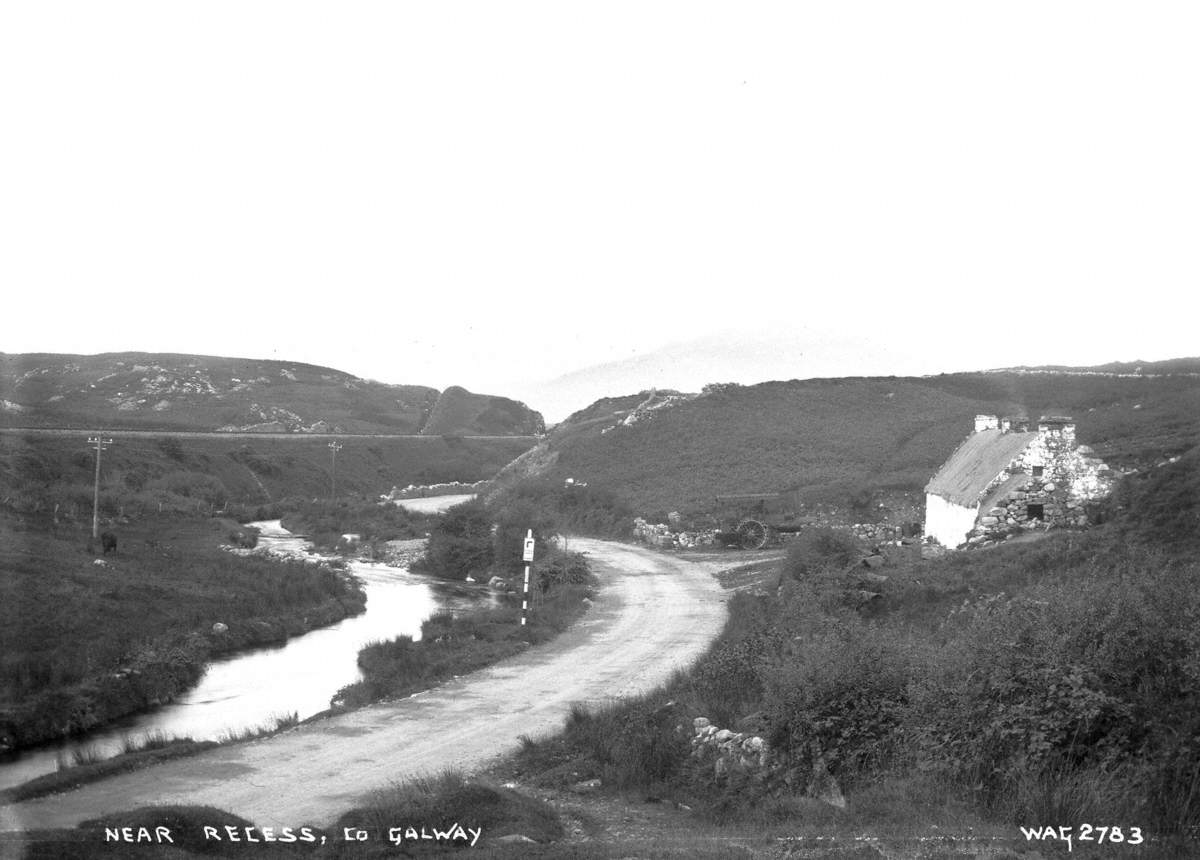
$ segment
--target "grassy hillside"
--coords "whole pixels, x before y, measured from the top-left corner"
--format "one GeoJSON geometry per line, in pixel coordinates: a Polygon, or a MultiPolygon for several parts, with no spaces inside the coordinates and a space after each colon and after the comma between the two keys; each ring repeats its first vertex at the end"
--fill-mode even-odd
{"type": "Polygon", "coordinates": [[[331,569],[303,563],[237,557],[218,548],[241,528],[233,521],[216,518],[149,517],[121,524],[118,550],[101,565],[94,565],[95,552],[87,552],[90,522],[53,521],[50,516],[20,516],[0,509],[0,749],[25,746],[85,730],[175,696],[198,680],[209,658],[250,646],[279,643],[288,637],[362,611],[365,599],[358,586],[331,569]],[[224,633],[212,630],[216,621],[227,625],[224,633]]]}
{"type": "MultiPolygon", "coordinates": [[[[167,510],[207,512],[228,502],[256,505],[287,497],[326,498],[331,490],[331,452],[325,440],[303,438],[228,439],[118,434],[102,455],[101,510],[109,517],[124,511],[132,515],[167,510]]],[[[424,438],[344,438],[335,463],[338,496],[364,495],[372,497],[408,483],[471,482],[487,478],[528,446],[528,439],[424,438]]],[[[63,516],[91,517],[95,454],[83,436],[47,436],[0,432],[0,505],[23,511],[52,510],[57,503],[63,516]]]]}
{"type": "MultiPolygon", "coordinates": [[[[685,803],[703,821],[797,829],[860,839],[864,832],[907,844],[948,831],[965,842],[975,821],[1015,828],[1037,822],[1117,822],[1140,831],[1150,857],[1194,857],[1200,821],[1200,567],[1196,560],[1200,521],[1200,448],[1132,477],[1108,504],[1108,521],[1092,530],[931,559],[897,548],[872,572],[853,562],[865,548],[844,533],[827,532],[793,544],[760,593],[745,590],[730,601],[730,619],[720,639],[687,675],[645,697],[571,714],[563,738],[526,744],[516,769],[526,784],[560,785],[597,777],[605,787],[685,803]],[[694,750],[688,738],[696,717],[745,734],[722,745],[731,750],[718,767],[716,745],[694,750]],[[803,796],[807,784],[822,794],[836,784],[849,809],[837,812],[803,796]],[[738,740],[758,735],[759,745],[739,748],[738,740]]],[[[1117,856],[1086,844],[1081,857],[1117,856]]],[[[730,571],[729,582],[750,585],[752,575],[730,571]]],[[[961,843],[947,853],[922,852],[920,856],[963,856],[961,843]]]]}
{"type": "Polygon", "coordinates": [[[1200,441],[1200,374],[1168,373],[1146,364],[1145,373],[1030,370],[943,375],[921,378],[858,378],[773,382],[750,386],[709,386],[703,395],[639,414],[630,412],[645,395],[609,399],[573,415],[509,472],[590,482],[615,491],[641,511],[706,509],[718,493],[773,491],[800,486],[811,501],[842,503],[864,491],[906,493],[916,498],[929,477],[971,430],[975,413],[1071,414],[1076,420],[1078,437],[1112,465],[1125,468],[1144,466],[1177,454],[1200,441]]]}
{"type": "Polygon", "coordinates": [[[498,396],[474,394],[459,386],[451,386],[441,393],[433,407],[422,430],[423,434],[431,435],[452,434],[483,435],[528,434],[532,435],[544,432],[545,426],[539,414],[528,409],[523,403],[498,396]]]}
{"type": "MultiPolygon", "coordinates": [[[[421,434],[441,399],[437,389],[416,385],[389,385],[352,376],[341,371],[294,362],[153,353],[112,353],[92,356],[44,354],[0,355],[0,426],[107,428],[266,432],[311,432],[421,434]]],[[[513,435],[534,433],[541,415],[514,401],[452,389],[452,401],[463,400],[472,406],[461,413],[443,408],[436,433],[513,435]]]]}

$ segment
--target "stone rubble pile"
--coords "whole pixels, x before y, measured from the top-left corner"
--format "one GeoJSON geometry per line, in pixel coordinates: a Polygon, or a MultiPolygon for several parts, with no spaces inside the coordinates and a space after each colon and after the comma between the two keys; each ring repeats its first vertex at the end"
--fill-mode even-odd
{"type": "Polygon", "coordinates": [[[829,774],[824,756],[814,749],[812,768],[791,766],[773,751],[762,737],[718,728],[703,716],[693,719],[692,757],[703,763],[711,763],[713,776],[718,779],[726,779],[735,774],[745,775],[756,781],[763,782],[773,791],[802,789],[806,795],[843,809],[848,805],[834,777],[829,774]]]}
{"type": "Polygon", "coordinates": [[[634,520],[634,534],[635,538],[651,546],[667,549],[674,548],[688,549],[702,547],[710,547],[716,544],[717,529],[690,531],[675,531],[670,524],[652,524],[639,517],[634,520]]]}

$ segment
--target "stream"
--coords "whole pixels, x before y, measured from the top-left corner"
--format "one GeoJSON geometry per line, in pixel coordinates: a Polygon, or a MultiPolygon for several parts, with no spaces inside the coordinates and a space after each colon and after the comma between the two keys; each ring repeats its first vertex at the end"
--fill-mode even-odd
{"type": "MultiPolygon", "coordinates": [[[[195,740],[220,740],[223,736],[268,724],[295,712],[301,720],[327,709],[334,693],[361,678],[356,662],[358,651],[369,642],[407,635],[419,638],[422,622],[441,609],[462,610],[492,598],[476,589],[408,572],[407,568],[354,560],[348,562],[348,569],[362,581],[367,597],[365,613],[291,639],[281,646],[252,650],[210,663],[198,685],[168,705],[122,719],[90,734],[22,752],[0,763],[0,790],[57,770],[61,759],[69,760],[77,751],[103,759],[119,754],[127,740],[148,736],[189,737],[195,740]]],[[[285,530],[277,520],[248,524],[260,530],[259,547],[279,556],[311,557],[307,540],[285,530]]]]}

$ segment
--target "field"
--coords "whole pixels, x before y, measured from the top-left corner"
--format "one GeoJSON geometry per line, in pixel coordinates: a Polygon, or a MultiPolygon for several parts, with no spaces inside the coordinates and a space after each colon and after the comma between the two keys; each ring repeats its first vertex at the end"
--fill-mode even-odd
{"type": "Polygon", "coordinates": [[[151,517],[112,527],[119,537],[117,550],[100,565],[93,563],[99,551],[89,553],[90,524],[55,523],[48,517],[21,517],[5,512],[0,515],[0,739],[5,747],[23,747],[69,733],[80,732],[170,698],[196,682],[208,658],[243,648],[280,642],[290,636],[362,611],[366,600],[357,586],[333,570],[303,563],[238,557],[218,548],[242,528],[230,519],[151,517]],[[219,634],[212,629],[217,621],[229,628],[219,634]]]}

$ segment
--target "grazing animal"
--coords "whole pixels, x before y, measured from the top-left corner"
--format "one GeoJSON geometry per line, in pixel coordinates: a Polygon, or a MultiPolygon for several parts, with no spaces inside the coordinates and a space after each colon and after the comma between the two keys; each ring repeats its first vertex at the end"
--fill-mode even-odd
{"type": "Polygon", "coordinates": [[[117,536],[110,532],[104,532],[100,535],[103,552],[106,556],[111,551],[116,553],[117,547],[117,536]]]}

